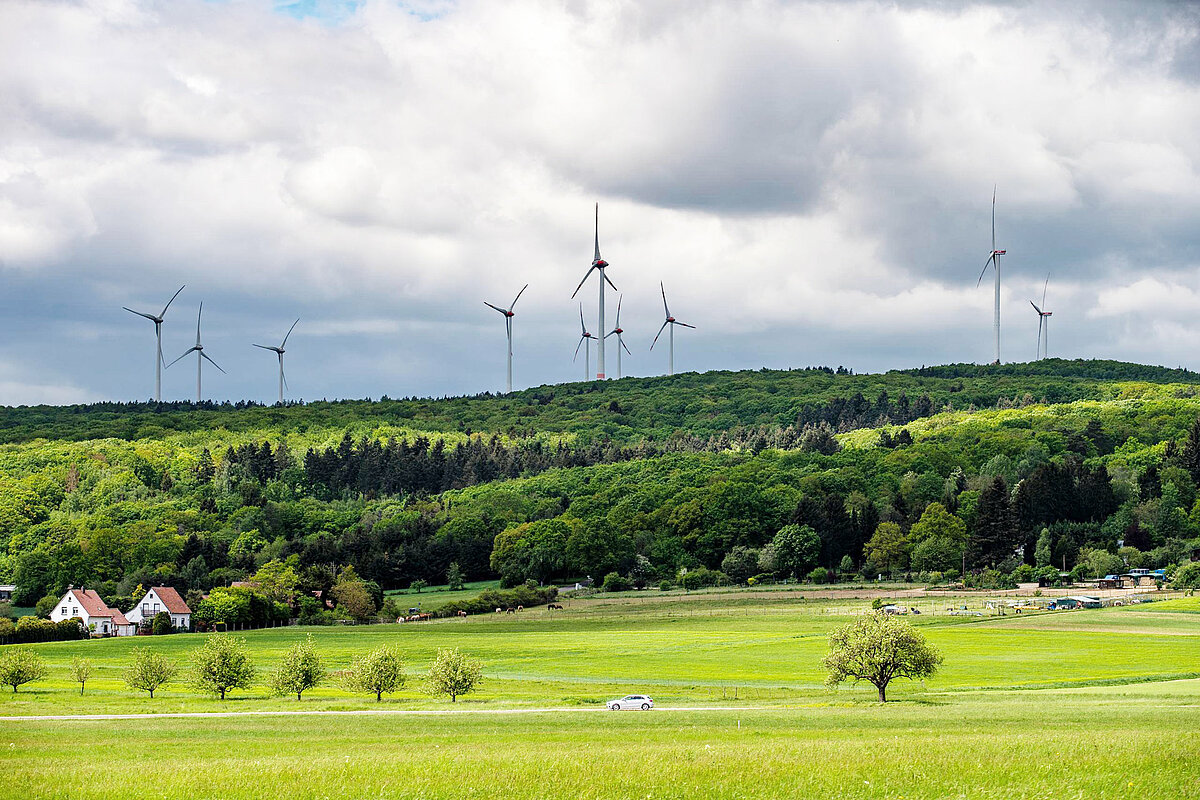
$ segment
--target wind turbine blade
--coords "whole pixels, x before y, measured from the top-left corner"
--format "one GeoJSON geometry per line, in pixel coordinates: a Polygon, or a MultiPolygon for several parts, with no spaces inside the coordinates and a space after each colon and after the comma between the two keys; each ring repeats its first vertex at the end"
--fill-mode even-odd
{"type": "Polygon", "coordinates": [[[984,267],[977,282],[977,287],[981,285],[982,279],[986,273],[989,266],[991,266],[995,256],[993,254],[985,263],[984,267]]]}
{"type": "Polygon", "coordinates": [[[272,346],[266,346],[259,344],[254,343],[253,346],[263,349],[277,352],[276,348],[272,346]]]}
{"type": "Polygon", "coordinates": [[[201,350],[200,355],[203,359],[208,360],[215,367],[224,374],[227,374],[214,360],[201,350]]]}
{"type": "Polygon", "coordinates": [[[127,307],[122,306],[123,309],[142,317],[143,317],[155,322],[159,320],[152,315],[145,313],[136,311],[127,307]]]}
{"type": "Polygon", "coordinates": [[[287,339],[289,338],[291,333],[294,329],[300,320],[298,317],[297,319],[292,325],[289,329],[282,342],[280,346],[280,350],[285,347],[287,339]]]}
{"type": "Polygon", "coordinates": [[[586,340],[586,338],[581,336],[578,342],[573,358],[573,362],[577,360],[578,353],[580,348],[586,340]]]}
{"type": "Polygon", "coordinates": [[[674,324],[695,329],[696,326],[689,324],[677,321],[674,324]]]}
{"type": "Polygon", "coordinates": [[[201,340],[200,335],[200,327],[202,311],[203,306],[203,302],[201,301],[199,308],[197,320],[197,344],[199,344],[201,340]]]}
{"type": "Polygon", "coordinates": [[[158,316],[164,317],[167,310],[177,296],[182,292],[186,285],[182,285],[172,297],[164,307],[162,313],[158,316]]]}
{"type": "Polygon", "coordinates": [[[494,305],[484,300],[485,305],[499,312],[499,313],[506,314],[505,310],[494,305]]]}
{"type": "Polygon", "coordinates": [[[527,289],[529,284],[525,284],[513,301],[509,308],[509,312],[512,312],[512,310],[522,294],[527,289]]]}
{"type": "Polygon", "coordinates": [[[992,204],[992,250],[995,251],[996,249],[995,216],[996,198],[996,185],[994,185],[992,204]]]}
{"type": "Polygon", "coordinates": [[[282,357],[280,360],[280,373],[286,390],[290,391],[290,387],[288,383],[286,378],[286,374],[283,368],[282,357]]]}
{"type": "Polygon", "coordinates": [[[573,300],[578,292],[582,287],[591,273],[597,267],[593,266],[588,269],[588,270],[578,286],[571,296],[573,300]]]}
{"type": "Polygon", "coordinates": [[[665,320],[662,326],[654,338],[650,350],[652,351],[655,344],[663,331],[669,323],[665,320]]]}
{"type": "Polygon", "coordinates": [[[595,240],[594,261],[597,262],[601,260],[598,239],[598,202],[595,203],[595,240]]]}
{"type": "Polygon", "coordinates": [[[613,289],[619,291],[615,285],[607,275],[601,270],[601,274],[603,277],[613,289]]]}
{"type": "Polygon", "coordinates": [[[580,312],[581,330],[583,334],[587,333],[586,329],[586,325],[584,319],[582,304],[580,304],[579,308],[580,312]]]}
{"type": "Polygon", "coordinates": [[[1039,315],[1039,317],[1042,313],[1041,309],[1035,304],[1031,301],[1030,300],[1031,305],[1039,315]]]}
{"type": "Polygon", "coordinates": [[[1045,306],[1045,300],[1048,287],[1048,281],[1050,276],[1050,272],[1048,272],[1046,280],[1044,284],[1044,287],[1042,301],[1042,305],[1045,306]]]}
{"type": "Polygon", "coordinates": [[[180,356],[165,366],[168,368],[183,359],[184,357],[197,350],[195,346],[187,350],[180,356]]]}
{"type": "Polygon", "coordinates": [[[615,327],[620,329],[620,316],[621,308],[623,300],[623,295],[619,295],[618,306],[616,316],[616,320],[615,327]]]}
{"type": "Polygon", "coordinates": [[[665,288],[660,280],[660,288],[664,304],[665,316],[670,317],[669,309],[665,295],[665,288]]]}
{"type": "Polygon", "coordinates": [[[618,336],[618,341],[620,346],[623,347],[628,354],[632,355],[632,354],[627,345],[624,343],[623,338],[619,333],[618,336]]]}

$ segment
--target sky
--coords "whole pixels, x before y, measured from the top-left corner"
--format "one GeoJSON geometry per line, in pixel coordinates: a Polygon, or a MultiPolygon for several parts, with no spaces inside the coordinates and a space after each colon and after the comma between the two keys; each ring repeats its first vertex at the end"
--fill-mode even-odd
{"type": "MultiPolygon", "coordinates": [[[[296,0],[0,0],[0,405],[150,399],[154,385],[154,325],[121,308],[157,313],[181,284],[162,331],[168,362],[191,347],[201,300],[205,352],[227,371],[204,370],[205,399],[275,401],[276,356],[251,344],[277,345],[298,316],[286,357],[290,399],[432,396],[504,390],[504,320],[483,301],[506,306],[526,283],[514,320],[514,383],[516,388],[583,379],[578,300],[596,334],[596,277],[571,299],[593,256],[593,204],[600,203],[600,246],[622,299],[626,375],[665,374],[668,353],[651,342],[664,317],[660,280],[676,317],[697,327],[676,331],[676,372],[844,365],[860,372],[993,359],[992,276],[977,282],[990,252],[993,188],[1003,293],[1003,361],[1033,360],[1044,288],[1051,356],[1119,359],[1200,369],[1200,10],[1188,3],[865,2],[496,0],[296,0]]],[[[163,373],[163,399],[191,399],[195,392],[194,353],[163,373]]],[[[617,373],[609,338],[607,373],[617,373]]]]}

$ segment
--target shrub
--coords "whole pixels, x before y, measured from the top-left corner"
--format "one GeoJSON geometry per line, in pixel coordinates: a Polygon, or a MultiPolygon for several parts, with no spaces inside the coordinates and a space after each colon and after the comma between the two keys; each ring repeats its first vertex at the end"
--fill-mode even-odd
{"type": "Polygon", "coordinates": [[[674,588],[674,584],[668,580],[664,580],[659,583],[659,590],[664,592],[672,590],[674,588]]]}
{"type": "Polygon", "coordinates": [[[815,584],[823,584],[829,582],[829,571],[823,567],[818,567],[811,570],[807,576],[808,581],[815,584]]]}
{"type": "Polygon", "coordinates": [[[1034,572],[1033,579],[1038,581],[1040,587],[1056,587],[1061,585],[1061,576],[1058,568],[1051,566],[1038,567],[1034,572]]]}
{"type": "Polygon", "coordinates": [[[1176,571],[1172,580],[1171,587],[1177,589],[1195,589],[1200,588],[1200,562],[1187,562],[1179,567],[1176,571]]]}
{"type": "Polygon", "coordinates": [[[0,684],[11,686],[16,694],[18,686],[40,680],[48,673],[45,664],[39,655],[29,648],[20,647],[10,649],[0,655],[0,684]]]}
{"type": "Polygon", "coordinates": [[[615,572],[610,572],[604,578],[602,585],[602,591],[609,592],[629,591],[632,587],[632,582],[628,579],[615,572]]]}
{"type": "Polygon", "coordinates": [[[174,629],[169,612],[161,611],[154,615],[151,625],[151,633],[154,635],[166,635],[174,632],[174,629]]]}
{"type": "Polygon", "coordinates": [[[678,582],[685,588],[690,591],[717,585],[721,583],[728,583],[729,579],[724,573],[700,567],[683,574],[678,582]]]}
{"type": "Polygon", "coordinates": [[[446,603],[432,612],[435,617],[455,617],[460,610],[473,614],[493,612],[495,608],[505,608],[521,606],[530,607],[551,602],[557,597],[557,587],[531,587],[524,584],[511,589],[501,590],[490,589],[482,591],[473,598],[446,603]]]}
{"type": "Polygon", "coordinates": [[[1012,583],[1027,583],[1035,580],[1035,572],[1033,567],[1027,564],[1022,564],[1011,572],[1010,578],[1012,583]]]}

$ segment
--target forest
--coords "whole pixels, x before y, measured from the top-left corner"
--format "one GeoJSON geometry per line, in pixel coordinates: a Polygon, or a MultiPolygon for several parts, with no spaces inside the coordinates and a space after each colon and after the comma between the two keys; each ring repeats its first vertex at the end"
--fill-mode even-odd
{"type": "Polygon", "coordinates": [[[325,402],[278,407],[165,405],[10,408],[0,411],[0,581],[17,585],[16,607],[45,606],[68,585],[86,585],[120,608],[141,586],[168,584],[193,597],[235,583],[291,587],[277,601],[321,591],[329,598],[359,580],[377,607],[384,589],[499,577],[505,585],[546,584],[586,577],[634,586],[776,579],[892,578],[998,584],[1034,575],[1052,583],[1065,571],[1084,578],[1139,567],[1174,570],[1190,562],[1200,543],[1200,410],[1195,373],[1111,362],[1049,362],[1032,365],[954,366],[857,376],[843,369],[714,373],[542,387],[501,397],[325,402]]]}

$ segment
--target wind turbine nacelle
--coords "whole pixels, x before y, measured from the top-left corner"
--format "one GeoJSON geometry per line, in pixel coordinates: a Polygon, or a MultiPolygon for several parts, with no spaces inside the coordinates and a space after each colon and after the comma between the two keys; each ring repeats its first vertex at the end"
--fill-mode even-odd
{"type": "Polygon", "coordinates": [[[992,255],[1004,255],[1006,254],[1006,250],[994,250],[993,252],[992,250],[992,255]]]}
{"type": "Polygon", "coordinates": [[[597,259],[599,260],[594,261],[592,265],[593,267],[602,269],[608,267],[609,263],[602,259],[597,259]]]}

